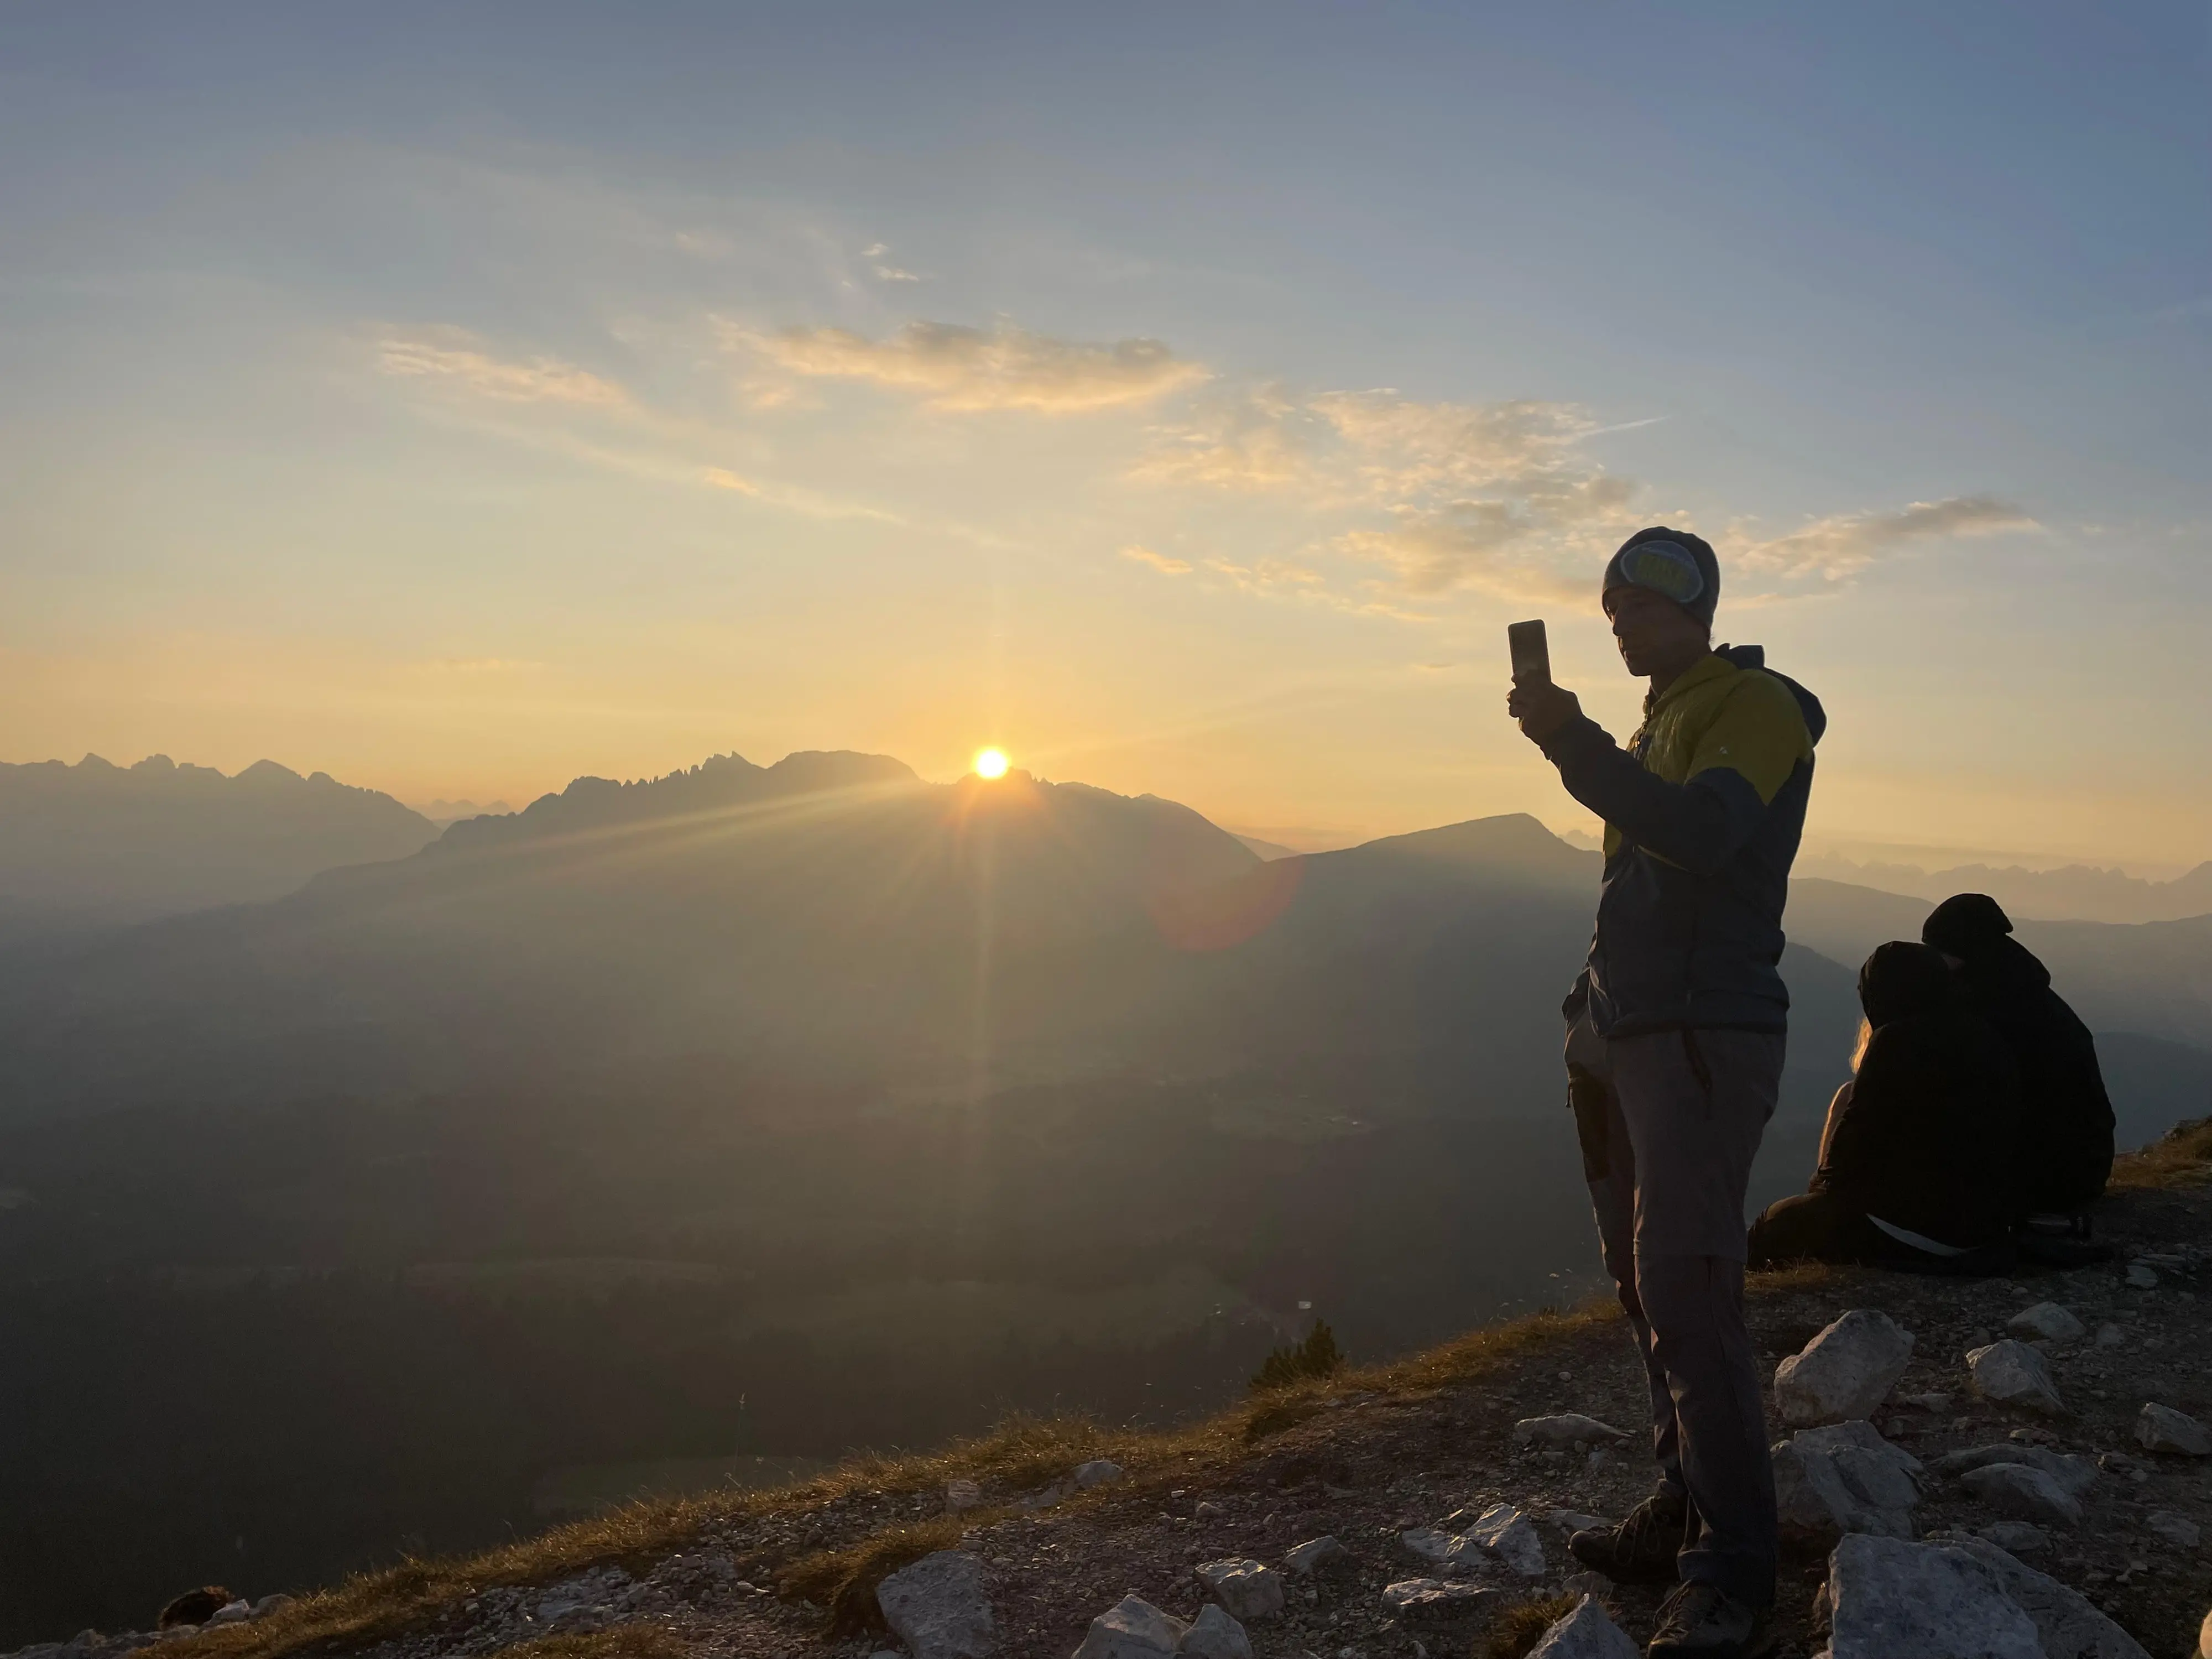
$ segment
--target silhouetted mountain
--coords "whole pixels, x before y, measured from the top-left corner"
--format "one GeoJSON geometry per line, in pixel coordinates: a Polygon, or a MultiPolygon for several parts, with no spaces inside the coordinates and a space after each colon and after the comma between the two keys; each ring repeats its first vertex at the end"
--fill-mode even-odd
{"type": "MultiPolygon", "coordinates": [[[[1587,947],[1600,860],[1516,815],[1269,862],[1183,806],[1025,776],[933,786],[884,757],[803,754],[764,769],[730,756],[649,782],[582,780],[515,814],[462,822],[411,857],[328,872],[284,898],[162,921],[0,968],[0,1395],[37,1403],[0,1425],[0,1455],[39,1521],[9,1546],[41,1564],[127,1553],[146,1581],[194,1582],[203,1559],[314,1577],[359,1564],[405,1531],[428,1547],[461,1547],[528,1522],[532,1492],[556,1467],[674,1456],[808,1457],[976,1429],[1005,1407],[1057,1403],[1154,1418],[1222,1397],[1309,1303],[1363,1356],[1428,1341],[1483,1316],[1588,1287],[1588,1205],[1560,1078],[1559,1003],[1587,947]],[[204,1523],[128,1498],[150,1467],[189,1486],[204,1523]]],[[[1784,1097],[1755,1173],[1755,1202],[1802,1184],[1857,1018],[1850,967],[1793,943],[1782,963],[1796,1002],[1784,1097]]],[[[1810,882],[1792,899],[1791,929],[1856,960],[1875,939],[1917,928],[1916,902],[1810,882]]],[[[2148,1036],[2116,1045],[2113,1091],[2131,1125],[2202,1085],[2193,1050],[2148,1036]]],[[[2192,935],[2183,927],[2154,969],[2187,981],[2192,935]]]]}
{"type": "MultiPolygon", "coordinates": [[[[2016,921],[2016,937],[2051,970],[2056,987],[2096,1032],[2138,1032],[2204,1049],[2212,1049],[2212,915],[2174,921],[2129,924],[2016,921]]],[[[1817,878],[1793,880],[1786,924],[1790,938],[1838,963],[1856,966],[1877,945],[1892,939],[1917,939],[1929,902],[1817,878]]]]}
{"type": "Polygon", "coordinates": [[[504,815],[514,810],[504,800],[482,804],[466,799],[434,799],[419,804],[414,808],[441,831],[455,822],[485,815],[504,815]]]}
{"type": "Polygon", "coordinates": [[[89,926],[112,926],[222,904],[274,898],[332,866],[407,856],[437,834],[431,823],[382,793],[341,785],[320,771],[307,778],[265,759],[233,776],[155,755],[125,769],[91,755],[72,767],[58,761],[0,767],[0,939],[89,926]]]}
{"type": "Polygon", "coordinates": [[[2160,882],[2130,877],[2119,870],[2075,865],[2041,871],[1975,863],[1929,872],[1915,866],[1882,862],[1859,863],[1832,856],[1801,861],[1801,868],[1839,883],[1936,902],[1959,892],[1984,892],[1997,899],[2014,921],[2085,921],[2121,924],[2180,920],[2212,913],[2212,861],[2203,862],[2174,880],[2160,882]]]}

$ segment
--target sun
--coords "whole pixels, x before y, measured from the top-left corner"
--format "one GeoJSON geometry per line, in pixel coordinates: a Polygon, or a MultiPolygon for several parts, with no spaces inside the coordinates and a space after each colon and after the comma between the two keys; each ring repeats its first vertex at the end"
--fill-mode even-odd
{"type": "Polygon", "coordinates": [[[988,747],[978,751],[974,758],[973,769],[977,775],[988,781],[1000,778],[1006,775],[1009,764],[1007,757],[1002,750],[995,747],[988,747]]]}

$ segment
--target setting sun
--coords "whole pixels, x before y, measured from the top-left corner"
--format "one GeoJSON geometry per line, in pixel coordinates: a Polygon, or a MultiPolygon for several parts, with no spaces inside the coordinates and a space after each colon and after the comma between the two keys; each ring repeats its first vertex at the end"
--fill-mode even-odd
{"type": "Polygon", "coordinates": [[[976,775],[985,779],[997,779],[1004,776],[1008,769],[1008,759],[1002,750],[994,747],[978,750],[974,762],[974,769],[976,775]]]}

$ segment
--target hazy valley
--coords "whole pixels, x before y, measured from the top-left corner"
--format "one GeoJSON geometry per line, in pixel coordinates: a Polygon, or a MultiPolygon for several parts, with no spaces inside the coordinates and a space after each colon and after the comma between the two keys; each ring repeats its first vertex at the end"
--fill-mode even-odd
{"type": "MultiPolygon", "coordinates": [[[[1586,945],[1599,860],[1512,816],[1271,863],[1185,807],[1022,776],[933,786],[884,757],[799,754],[765,769],[728,757],[645,784],[583,780],[514,815],[461,821],[418,848],[322,871],[292,891],[129,926],[11,931],[0,959],[0,1310],[10,1507],[3,1633],[31,1634],[211,1576],[291,1584],[410,1548],[473,1545],[647,1482],[781,1471],[862,1444],[924,1443],[1026,1407],[1158,1421],[1224,1399],[1284,1332],[1322,1315],[1358,1355],[1389,1353],[1592,1285],[1589,1223],[1558,1078],[1558,1002],[1586,945]]],[[[2149,1138],[2212,1095],[2212,916],[2154,924],[2023,924],[2100,1039],[2126,1141],[2149,1138]]],[[[1791,909],[1792,1066],[1754,1197],[1800,1183],[1856,1019],[1850,968],[1875,942],[1916,931],[1927,901],[1816,879],[1797,883],[1791,909]]]]}

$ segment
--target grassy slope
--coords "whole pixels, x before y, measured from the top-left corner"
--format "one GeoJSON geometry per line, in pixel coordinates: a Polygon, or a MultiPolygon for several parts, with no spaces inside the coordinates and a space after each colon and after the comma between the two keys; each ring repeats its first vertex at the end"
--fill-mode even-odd
{"type": "MultiPolygon", "coordinates": [[[[716,1522],[769,1511],[801,1515],[856,1489],[901,1493],[933,1492],[959,1476],[1018,1488],[1044,1486],[1088,1459],[1110,1457],[1135,1475],[1172,1468],[1185,1480],[1240,1461],[1256,1443],[1316,1413],[1324,1395],[1353,1388],[1382,1393],[1421,1391],[1484,1379],[1518,1358],[1620,1315],[1608,1300],[1565,1313],[1547,1311],[1472,1333],[1427,1352],[1321,1382],[1269,1392],[1187,1427],[1160,1432],[1109,1431],[1085,1419],[1021,1419],[929,1455],[857,1456],[820,1477],[777,1489],[636,1504],[471,1558],[413,1560],[308,1595],[263,1620],[212,1631],[161,1648],[166,1659],[261,1659],[355,1647],[422,1626],[464,1600],[494,1586],[550,1582],[607,1561],[635,1565],[664,1557],[716,1522]]],[[[781,1575],[780,1592],[830,1607],[836,1623],[850,1629],[884,1574],[955,1540],[961,1533],[994,1517],[989,1510],[894,1526],[854,1546],[797,1559],[781,1575]]],[[[2203,1185],[2212,1176],[2212,1118],[2183,1125],[2156,1144],[2118,1160],[2112,1185],[2121,1190],[2203,1185]]],[[[632,1625],[588,1636],[549,1638],[511,1650],[520,1659],[676,1659],[665,1638],[632,1625]]],[[[1754,1296],[1799,1290],[1824,1275],[1808,1266],[1757,1277],[1754,1296]]]]}

